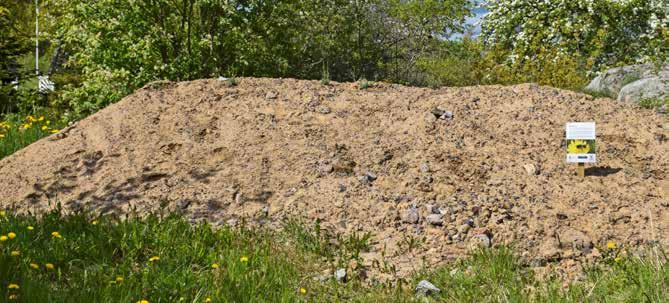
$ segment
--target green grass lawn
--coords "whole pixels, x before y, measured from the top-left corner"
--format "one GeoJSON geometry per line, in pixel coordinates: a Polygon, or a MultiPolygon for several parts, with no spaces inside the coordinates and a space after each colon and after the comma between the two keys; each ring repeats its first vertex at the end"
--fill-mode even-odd
{"type": "Polygon", "coordinates": [[[63,125],[58,120],[52,119],[48,113],[29,115],[24,117],[17,115],[8,115],[4,117],[4,120],[0,120],[0,159],[1,159],[23,148],[44,137],[52,134],[58,132],[63,125]]]}
{"type": "Polygon", "coordinates": [[[32,302],[212,302],[669,302],[669,269],[666,265],[666,256],[649,255],[643,258],[629,257],[614,259],[613,252],[600,264],[588,269],[585,279],[565,287],[556,279],[538,280],[532,270],[520,264],[512,250],[501,248],[477,252],[471,256],[433,270],[426,270],[408,278],[386,283],[373,283],[357,274],[366,269],[361,266],[354,270],[348,268],[350,280],[340,284],[330,276],[317,279],[325,270],[331,270],[360,257],[359,252],[367,249],[367,242],[373,235],[353,235],[332,240],[316,226],[288,221],[281,231],[227,227],[215,229],[205,224],[194,225],[177,215],[154,215],[142,219],[131,217],[126,219],[96,218],[83,214],[64,216],[55,211],[40,218],[13,214],[7,211],[0,213],[0,301],[32,302]],[[443,291],[430,297],[416,297],[412,288],[422,279],[427,279],[443,291]]]}

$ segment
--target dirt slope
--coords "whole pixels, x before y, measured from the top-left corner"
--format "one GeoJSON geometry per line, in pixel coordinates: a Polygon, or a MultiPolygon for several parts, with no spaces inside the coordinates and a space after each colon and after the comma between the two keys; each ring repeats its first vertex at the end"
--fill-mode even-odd
{"type": "Polygon", "coordinates": [[[0,161],[0,207],[40,213],[58,201],[69,211],[84,207],[104,213],[122,213],[134,208],[141,212],[164,208],[181,211],[194,220],[205,219],[216,224],[234,224],[241,219],[272,226],[284,218],[321,219],[323,226],[333,233],[374,232],[373,249],[363,256],[368,263],[381,258],[381,250],[403,275],[426,264],[438,264],[465,253],[472,243],[513,243],[534,266],[556,259],[567,269],[578,261],[596,258],[609,239],[628,247],[658,241],[669,249],[669,123],[665,117],[608,99],[592,99],[586,95],[533,85],[424,89],[382,84],[362,91],[352,84],[323,85],[315,81],[241,78],[238,87],[213,79],[146,87],[94,115],[7,158],[0,161]],[[575,166],[565,164],[564,123],[571,121],[597,121],[599,164],[588,169],[585,181],[574,177],[575,166]],[[438,107],[453,113],[453,119],[437,119],[432,112],[438,107]]]}

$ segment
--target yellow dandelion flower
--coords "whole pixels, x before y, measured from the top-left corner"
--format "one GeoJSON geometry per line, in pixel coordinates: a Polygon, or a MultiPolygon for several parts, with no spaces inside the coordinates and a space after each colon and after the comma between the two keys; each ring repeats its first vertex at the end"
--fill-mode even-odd
{"type": "Polygon", "coordinates": [[[305,295],[307,294],[307,290],[304,288],[300,288],[299,290],[300,294],[305,295]]]}
{"type": "Polygon", "coordinates": [[[9,232],[7,235],[9,239],[13,239],[16,238],[17,235],[13,232],[9,232]]]}
{"type": "Polygon", "coordinates": [[[34,122],[37,120],[31,115],[30,115],[26,117],[28,121],[29,120],[30,122],[34,122]]]}
{"type": "Polygon", "coordinates": [[[18,251],[11,251],[10,255],[14,257],[19,256],[20,254],[20,252],[18,251]]]}
{"type": "Polygon", "coordinates": [[[18,284],[12,283],[8,285],[8,289],[18,289],[20,288],[18,284]]]}
{"type": "Polygon", "coordinates": [[[59,232],[55,231],[51,233],[52,237],[57,238],[62,238],[61,234],[59,232]]]}
{"type": "Polygon", "coordinates": [[[611,241],[611,240],[607,242],[607,248],[610,250],[616,249],[617,248],[617,244],[613,241],[611,241]]]}
{"type": "Polygon", "coordinates": [[[147,300],[143,299],[138,301],[136,302],[138,303],[151,303],[147,300]]]}
{"type": "Polygon", "coordinates": [[[30,263],[30,264],[29,266],[33,269],[39,269],[39,265],[35,263],[30,263]]]}
{"type": "Polygon", "coordinates": [[[212,299],[208,297],[205,299],[205,303],[211,303],[212,301],[212,299]]]}
{"type": "Polygon", "coordinates": [[[120,276],[119,276],[117,277],[116,277],[115,281],[118,285],[119,284],[124,282],[124,278],[120,276]]]}
{"type": "Polygon", "coordinates": [[[41,127],[41,130],[44,131],[48,130],[48,126],[45,125],[41,127]]]}
{"type": "Polygon", "coordinates": [[[99,221],[95,220],[91,222],[92,225],[96,225],[99,223],[97,222],[99,221]]]}
{"type": "Polygon", "coordinates": [[[150,262],[155,262],[160,260],[160,257],[158,256],[154,256],[150,258],[149,259],[150,262]]]}
{"type": "Polygon", "coordinates": [[[38,121],[42,121],[46,118],[44,116],[40,116],[38,119],[38,121]]]}
{"type": "Polygon", "coordinates": [[[15,294],[11,294],[8,296],[8,300],[15,300],[17,299],[17,295],[15,294]]]}
{"type": "Polygon", "coordinates": [[[214,269],[216,269],[220,268],[220,265],[216,263],[215,263],[210,266],[214,269]]]}
{"type": "Polygon", "coordinates": [[[45,123],[46,125],[50,125],[50,121],[48,119],[45,123]]]}
{"type": "Polygon", "coordinates": [[[51,263],[46,263],[45,266],[46,269],[48,270],[52,270],[56,267],[51,263]]]}
{"type": "Polygon", "coordinates": [[[28,129],[32,127],[32,124],[31,124],[25,123],[27,124],[23,124],[22,127],[24,129],[28,129]]]}
{"type": "Polygon", "coordinates": [[[34,227],[33,226],[29,226],[26,228],[30,231],[34,230],[34,227]]]}
{"type": "Polygon", "coordinates": [[[0,217],[4,217],[6,214],[7,213],[3,210],[1,211],[0,212],[0,217]]]}
{"type": "Polygon", "coordinates": [[[1,237],[0,235],[0,242],[3,242],[8,240],[8,237],[6,235],[2,235],[1,237]]]}
{"type": "Polygon", "coordinates": [[[249,258],[245,256],[243,256],[240,258],[240,262],[245,263],[249,261],[249,258]]]}
{"type": "Polygon", "coordinates": [[[587,141],[583,140],[574,140],[570,141],[568,146],[567,149],[570,154],[586,154],[591,151],[590,150],[590,146],[587,141]]]}
{"type": "Polygon", "coordinates": [[[55,129],[54,129],[50,131],[52,132],[50,133],[54,134],[59,132],[59,130],[55,129]]]}

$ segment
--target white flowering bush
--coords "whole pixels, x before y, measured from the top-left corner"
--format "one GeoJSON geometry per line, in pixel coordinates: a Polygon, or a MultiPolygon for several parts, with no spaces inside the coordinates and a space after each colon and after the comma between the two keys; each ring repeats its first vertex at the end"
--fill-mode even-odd
{"type": "Polygon", "coordinates": [[[485,44],[503,52],[507,65],[520,66],[539,60],[550,60],[557,61],[572,58],[586,70],[599,70],[606,67],[624,64],[665,61],[669,54],[669,0],[499,0],[490,2],[488,6],[490,12],[486,17],[482,25],[482,33],[485,44]]]}

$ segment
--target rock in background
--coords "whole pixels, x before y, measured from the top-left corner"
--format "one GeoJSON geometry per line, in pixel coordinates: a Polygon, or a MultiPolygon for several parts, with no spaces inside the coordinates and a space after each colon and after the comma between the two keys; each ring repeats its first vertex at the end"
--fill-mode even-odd
{"type": "Polygon", "coordinates": [[[650,99],[663,100],[669,98],[669,65],[665,65],[660,67],[652,64],[644,64],[640,65],[632,65],[619,67],[610,69],[593,79],[585,89],[588,92],[597,94],[606,95],[619,101],[635,103],[650,99]]]}

